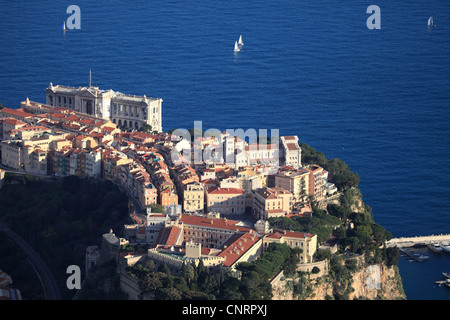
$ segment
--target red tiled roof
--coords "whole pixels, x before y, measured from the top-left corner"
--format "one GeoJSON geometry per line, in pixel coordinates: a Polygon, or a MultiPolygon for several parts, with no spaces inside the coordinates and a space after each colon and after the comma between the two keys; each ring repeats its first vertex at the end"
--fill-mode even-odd
{"type": "Polygon", "coordinates": [[[298,238],[311,238],[315,235],[314,234],[299,232],[294,231],[278,230],[274,230],[271,234],[266,237],[270,238],[274,238],[278,239],[283,237],[298,238]]]}
{"type": "Polygon", "coordinates": [[[178,240],[182,230],[178,227],[174,226],[169,226],[171,227],[165,227],[160,229],[156,243],[159,245],[166,245],[171,246],[176,244],[178,240]]]}
{"type": "Polygon", "coordinates": [[[247,251],[256,243],[260,240],[260,237],[254,233],[245,232],[243,233],[237,233],[232,236],[217,249],[222,249],[222,252],[218,254],[218,257],[225,257],[225,261],[223,264],[224,266],[229,267],[232,265],[247,251]]]}
{"type": "Polygon", "coordinates": [[[2,122],[12,125],[25,125],[26,123],[17,119],[13,118],[7,118],[2,120],[4,121],[2,122]]]}
{"type": "Polygon", "coordinates": [[[200,216],[182,215],[180,221],[187,225],[192,225],[206,227],[221,229],[231,230],[244,231],[248,231],[252,229],[245,227],[235,225],[240,221],[225,219],[217,219],[200,216]]]}
{"type": "Polygon", "coordinates": [[[287,143],[286,145],[288,149],[288,150],[293,151],[297,150],[297,148],[296,144],[292,143],[287,143]]]}
{"type": "Polygon", "coordinates": [[[4,113],[18,116],[23,117],[30,117],[34,116],[33,114],[23,111],[23,109],[12,109],[5,107],[4,108],[0,110],[0,112],[4,113]]]}
{"type": "Polygon", "coordinates": [[[208,194],[243,194],[243,190],[238,188],[210,188],[206,191],[208,191],[208,194]]]}

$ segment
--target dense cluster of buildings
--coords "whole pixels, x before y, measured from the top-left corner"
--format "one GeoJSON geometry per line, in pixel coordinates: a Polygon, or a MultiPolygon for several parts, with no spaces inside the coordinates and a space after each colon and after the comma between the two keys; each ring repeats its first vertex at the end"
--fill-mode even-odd
{"type": "Polygon", "coordinates": [[[183,261],[197,261],[201,258],[205,265],[219,269],[227,268],[233,270],[238,262],[255,260],[269,243],[278,242],[302,249],[301,262],[311,263],[317,246],[317,236],[312,234],[270,229],[267,218],[311,214],[307,199],[321,200],[338,191],[328,179],[327,171],[316,165],[303,166],[301,162],[301,150],[297,136],[283,136],[275,143],[251,144],[224,131],[217,137],[187,140],[173,134],[161,132],[161,99],[126,95],[110,90],[106,91],[93,87],[74,88],[50,84],[46,91],[47,101],[43,104],[25,100],[18,109],[3,108],[0,112],[1,164],[4,169],[39,175],[94,177],[110,180],[119,186],[138,202],[141,209],[148,208],[144,219],[134,218],[135,224],[125,226],[126,241],[151,245],[146,257],[169,266],[176,273],[183,261]],[[180,150],[194,150],[213,155],[202,161],[193,161],[192,154],[180,150]],[[164,208],[165,212],[152,212],[148,207],[157,203],[164,208]],[[137,131],[144,125],[152,126],[152,133],[137,131]],[[241,220],[250,216],[254,218],[255,224],[245,223],[241,220]]]}

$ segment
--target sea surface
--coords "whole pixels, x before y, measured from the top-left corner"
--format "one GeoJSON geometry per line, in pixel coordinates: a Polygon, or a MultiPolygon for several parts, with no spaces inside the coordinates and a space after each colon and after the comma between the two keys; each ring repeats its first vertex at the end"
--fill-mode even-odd
{"type": "MultiPolygon", "coordinates": [[[[448,1],[436,0],[355,1],[338,2],[330,0],[280,1],[195,0],[189,1],[152,0],[120,1],[1,1],[0,8],[0,103],[15,109],[27,98],[45,103],[45,90],[50,83],[77,87],[89,85],[89,70],[92,70],[92,85],[131,94],[163,98],[163,130],[194,127],[194,121],[202,121],[203,129],[279,129],[282,135],[294,134],[330,158],[341,157],[360,177],[364,202],[372,207],[375,221],[391,232],[394,237],[450,233],[450,40],[450,6],[448,1]],[[61,33],[61,25],[70,15],[65,10],[74,3],[81,9],[81,29],[61,33]],[[367,29],[366,20],[371,16],[365,11],[374,3],[381,9],[381,29],[367,29]],[[245,45],[239,53],[233,53],[234,43],[242,33],[245,45]],[[433,17],[437,27],[427,28],[427,19],[433,17]]],[[[434,286],[434,281],[440,280],[442,271],[450,272],[450,255],[429,253],[430,260],[419,263],[402,258],[399,265],[408,300],[450,300],[449,289],[434,286]]]]}

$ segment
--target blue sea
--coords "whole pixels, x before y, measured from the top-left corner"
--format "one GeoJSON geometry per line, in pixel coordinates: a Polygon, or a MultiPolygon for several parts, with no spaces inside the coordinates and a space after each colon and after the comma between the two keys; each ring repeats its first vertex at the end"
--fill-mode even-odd
{"type": "MultiPolygon", "coordinates": [[[[120,1],[0,1],[0,103],[15,109],[26,99],[45,102],[45,89],[52,83],[78,87],[89,85],[89,70],[92,70],[92,85],[131,94],[163,98],[163,130],[194,127],[194,121],[202,121],[203,129],[279,129],[282,135],[294,134],[330,158],[341,157],[360,177],[364,202],[372,207],[375,221],[391,232],[394,237],[450,233],[450,6],[448,1],[437,0],[355,1],[339,2],[330,0],[280,1],[195,0],[189,1],[152,0],[120,1]],[[72,15],[65,10],[72,4],[78,5],[81,12],[81,29],[61,33],[61,24],[72,15]],[[380,7],[381,29],[367,29],[366,22],[371,15],[365,12],[372,3],[380,7]],[[239,53],[233,53],[234,43],[242,33],[245,45],[239,53]],[[427,28],[427,19],[434,16],[435,28],[427,28]]],[[[407,298],[413,300],[450,300],[450,289],[434,286],[434,281],[441,280],[441,271],[450,272],[450,256],[430,254],[430,260],[418,264],[402,258],[399,265],[407,298]]]]}

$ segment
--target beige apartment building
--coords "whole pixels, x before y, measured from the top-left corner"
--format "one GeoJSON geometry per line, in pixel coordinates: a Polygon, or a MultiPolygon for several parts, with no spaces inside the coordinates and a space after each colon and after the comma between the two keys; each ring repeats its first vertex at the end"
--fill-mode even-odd
{"type": "Polygon", "coordinates": [[[198,182],[194,182],[184,186],[183,195],[183,208],[184,212],[189,213],[203,213],[204,209],[204,201],[205,197],[203,185],[198,182]]]}
{"type": "Polygon", "coordinates": [[[256,219],[261,220],[265,220],[271,217],[279,217],[291,213],[293,202],[293,198],[292,193],[284,189],[280,188],[270,188],[266,187],[256,190],[253,194],[253,213],[256,219]]]}
{"type": "Polygon", "coordinates": [[[134,161],[125,155],[114,150],[107,150],[102,153],[102,177],[105,179],[110,180],[114,182],[118,182],[119,178],[120,166],[128,164],[134,161]]]}
{"type": "Polygon", "coordinates": [[[325,187],[325,183],[326,179],[323,177],[326,175],[326,171],[321,167],[317,165],[310,165],[303,168],[308,171],[310,173],[309,184],[309,194],[314,196],[316,200],[320,200],[323,199],[326,192],[325,187]]]}
{"type": "Polygon", "coordinates": [[[12,117],[1,119],[0,120],[0,129],[1,127],[0,134],[0,138],[5,139],[5,132],[7,132],[13,130],[18,129],[27,125],[26,123],[22,121],[12,117]]]}
{"type": "Polygon", "coordinates": [[[22,150],[23,146],[22,141],[1,141],[1,154],[2,156],[1,161],[2,165],[15,170],[20,170],[23,166],[22,150]]]}
{"type": "Polygon", "coordinates": [[[288,170],[280,171],[274,175],[274,179],[275,187],[281,188],[289,191],[293,196],[295,202],[299,202],[304,201],[309,193],[310,181],[310,171],[303,169],[296,170],[288,170]]]}
{"type": "Polygon", "coordinates": [[[222,215],[236,215],[245,214],[246,202],[245,194],[242,189],[238,188],[211,188],[206,190],[206,207],[208,212],[216,212],[222,215]]]}
{"type": "Polygon", "coordinates": [[[264,249],[267,248],[270,243],[284,243],[288,245],[292,248],[299,248],[302,250],[300,263],[309,263],[313,262],[313,257],[317,249],[317,235],[313,234],[298,232],[282,230],[274,230],[269,234],[265,235],[263,239],[263,245],[264,249]]]}
{"type": "Polygon", "coordinates": [[[38,137],[33,137],[26,140],[5,140],[1,142],[2,159],[1,160],[2,165],[6,166],[12,169],[37,174],[47,174],[47,153],[53,140],[61,139],[60,135],[45,134],[38,137]]]}
{"type": "Polygon", "coordinates": [[[220,214],[210,213],[211,214],[200,216],[188,215],[182,214],[178,221],[172,223],[180,225],[183,231],[183,237],[186,242],[191,241],[199,243],[206,248],[216,248],[231,236],[238,232],[247,232],[251,230],[250,228],[241,226],[239,221],[220,217],[220,214]]]}

